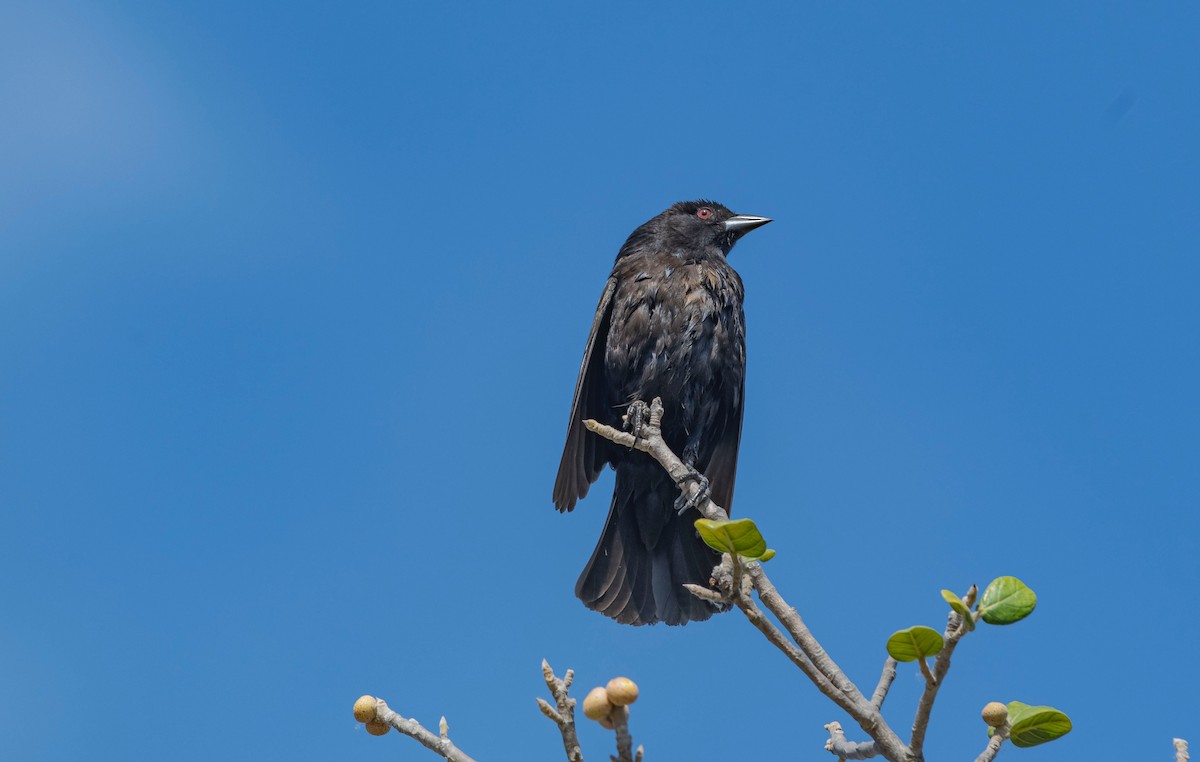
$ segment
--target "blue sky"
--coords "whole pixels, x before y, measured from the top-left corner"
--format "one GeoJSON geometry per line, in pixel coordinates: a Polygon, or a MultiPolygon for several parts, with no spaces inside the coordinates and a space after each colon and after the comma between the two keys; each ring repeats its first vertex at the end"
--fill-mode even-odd
{"type": "MultiPolygon", "coordinates": [[[[479,759],[557,758],[561,742],[536,707],[540,659],[578,670],[581,690],[623,673],[642,685],[631,728],[652,759],[730,759],[760,748],[769,757],[818,759],[833,708],[737,615],[677,629],[621,627],[583,608],[571,591],[604,522],[610,475],[572,515],[558,516],[549,500],[578,363],[599,291],[619,245],[633,228],[674,201],[704,196],[777,221],[743,240],[730,259],[746,281],[749,371],[737,504],[779,552],[768,571],[853,679],[873,687],[893,630],[945,622],[939,592],[1013,573],[1039,592],[1037,612],[1013,628],[984,628],[961,644],[931,727],[929,759],[973,758],[985,741],[978,710],[991,699],[1055,705],[1072,715],[1076,731],[1051,746],[1002,752],[1013,759],[1169,758],[1173,734],[1198,740],[1195,647],[1200,491],[1200,299],[1200,71],[1196,57],[1200,10],[1187,3],[962,5],[826,4],[538,5],[12,2],[0,9],[0,750],[10,759],[430,759],[409,739],[368,737],[349,712],[356,696],[371,692],[431,727],[446,713],[456,742],[479,759]]],[[[893,727],[909,725],[920,679],[903,669],[886,709],[893,727]]],[[[609,738],[592,724],[583,733],[590,760],[610,752],[609,738]]]]}

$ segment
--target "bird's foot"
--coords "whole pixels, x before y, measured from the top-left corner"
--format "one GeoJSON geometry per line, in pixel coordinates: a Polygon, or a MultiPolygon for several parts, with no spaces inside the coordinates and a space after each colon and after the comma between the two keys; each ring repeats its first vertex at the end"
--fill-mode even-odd
{"type": "Polygon", "coordinates": [[[639,399],[631,401],[623,418],[624,429],[632,433],[635,443],[640,438],[642,430],[650,419],[650,407],[643,401],[639,399]]]}
{"type": "Polygon", "coordinates": [[[696,509],[711,497],[711,486],[709,480],[700,472],[689,466],[689,471],[681,481],[694,481],[699,488],[690,498],[685,491],[675,500],[674,509],[681,515],[691,509],[696,509]]]}

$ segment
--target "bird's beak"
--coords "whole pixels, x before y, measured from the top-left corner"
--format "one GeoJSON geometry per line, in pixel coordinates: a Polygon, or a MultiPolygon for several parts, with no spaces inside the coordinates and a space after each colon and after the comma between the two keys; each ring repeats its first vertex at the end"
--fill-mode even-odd
{"type": "Polygon", "coordinates": [[[726,232],[733,233],[739,236],[754,229],[771,222],[771,218],[749,215],[737,215],[730,218],[724,222],[724,227],[726,232]]]}

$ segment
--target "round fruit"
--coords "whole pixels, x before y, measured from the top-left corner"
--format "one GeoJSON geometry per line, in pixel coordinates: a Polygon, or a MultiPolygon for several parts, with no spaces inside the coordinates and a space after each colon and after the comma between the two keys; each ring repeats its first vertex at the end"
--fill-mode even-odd
{"type": "Polygon", "coordinates": [[[376,714],[377,702],[376,698],[368,695],[361,696],[354,704],[353,709],[354,715],[357,721],[366,723],[376,719],[376,714]]]}
{"type": "Polygon", "coordinates": [[[608,717],[613,708],[606,691],[604,687],[596,687],[591,690],[584,699],[583,708],[584,713],[587,718],[598,721],[608,717]]]}
{"type": "Polygon", "coordinates": [[[606,689],[609,702],[616,706],[624,706],[632,704],[637,700],[639,693],[638,686],[630,679],[623,677],[617,677],[608,682],[606,689]]]}
{"type": "Polygon", "coordinates": [[[982,719],[990,726],[996,728],[1002,727],[1007,722],[1008,716],[1008,711],[1006,706],[999,702],[990,702],[982,709],[982,719]]]}

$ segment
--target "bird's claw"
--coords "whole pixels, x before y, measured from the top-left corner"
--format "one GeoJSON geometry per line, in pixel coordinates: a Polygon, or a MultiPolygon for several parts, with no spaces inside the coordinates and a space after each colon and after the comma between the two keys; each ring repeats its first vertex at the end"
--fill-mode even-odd
{"type": "Polygon", "coordinates": [[[678,514],[681,515],[691,509],[696,509],[711,497],[711,486],[709,480],[701,472],[689,467],[689,471],[681,481],[694,481],[699,488],[690,498],[685,491],[674,501],[674,507],[678,514]]]}
{"type": "Polygon", "coordinates": [[[633,434],[635,443],[640,438],[642,430],[649,421],[650,417],[650,407],[641,399],[630,402],[626,413],[623,417],[623,422],[625,430],[633,434]]]}

